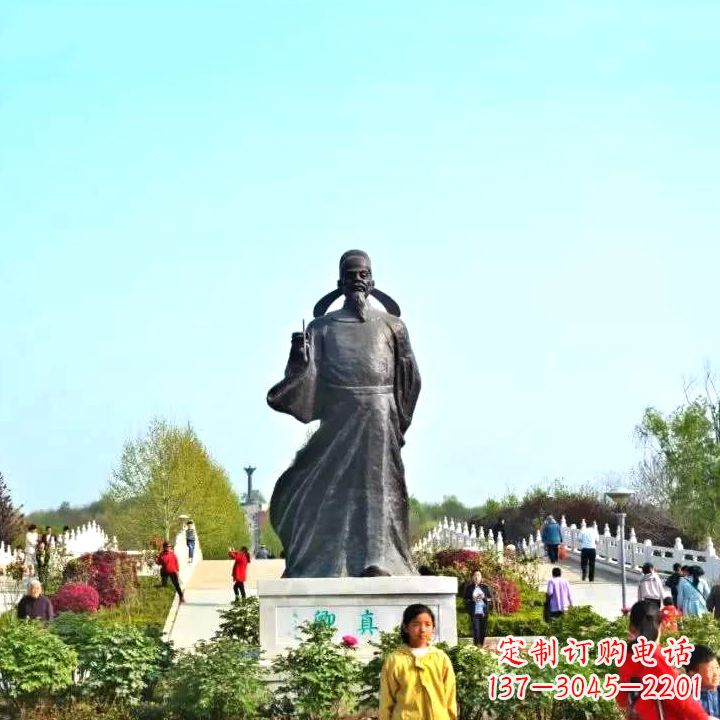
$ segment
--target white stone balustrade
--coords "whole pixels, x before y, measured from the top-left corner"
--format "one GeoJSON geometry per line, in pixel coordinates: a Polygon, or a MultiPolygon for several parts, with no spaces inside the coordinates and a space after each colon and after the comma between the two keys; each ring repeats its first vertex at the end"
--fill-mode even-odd
{"type": "MultiPolygon", "coordinates": [[[[625,541],[626,568],[639,571],[644,563],[651,562],[659,572],[671,572],[674,563],[701,566],[709,584],[720,580],[720,562],[711,538],[707,539],[705,550],[685,549],[680,538],[676,538],[674,547],[655,546],[651,540],[638,541],[634,528],[628,528],[629,536],[625,541]]],[[[414,546],[413,550],[433,551],[445,548],[460,548],[476,550],[495,551],[502,558],[505,541],[500,532],[495,539],[492,530],[485,531],[483,527],[472,526],[468,533],[467,524],[445,518],[414,546]]],[[[620,555],[620,540],[619,527],[615,534],[611,533],[609,525],[605,522],[603,530],[597,541],[597,563],[617,567],[620,555]]],[[[560,522],[563,541],[569,552],[579,556],[580,552],[579,534],[588,524],[585,519],[581,520],[580,529],[574,524],[568,526],[563,514],[560,522]]],[[[539,530],[520,542],[520,547],[525,555],[532,557],[542,557],[545,551],[539,530]]],[[[597,521],[590,523],[597,530],[597,521]]]]}

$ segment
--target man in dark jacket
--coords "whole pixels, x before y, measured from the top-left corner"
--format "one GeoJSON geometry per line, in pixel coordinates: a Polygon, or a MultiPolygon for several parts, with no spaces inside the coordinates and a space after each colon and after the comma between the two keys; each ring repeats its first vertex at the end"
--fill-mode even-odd
{"type": "Polygon", "coordinates": [[[492,595],[490,589],[487,584],[481,582],[483,578],[479,570],[473,573],[471,581],[467,585],[464,591],[463,596],[468,614],[469,614],[473,633],[473,641],[476,646],[482,647],[485,640],[488,614],[490,610],[492,602],[492,595]]]}
{"type": "Polygon", "coordinates": [[[42,595],[42,584],[37,580],[33,580],[29,583],[27,594],[22,597],[18,604],[17,611],[19,619],[39,619],[48,622],[54,619],[54,611],[50,599],[42,595]]]}

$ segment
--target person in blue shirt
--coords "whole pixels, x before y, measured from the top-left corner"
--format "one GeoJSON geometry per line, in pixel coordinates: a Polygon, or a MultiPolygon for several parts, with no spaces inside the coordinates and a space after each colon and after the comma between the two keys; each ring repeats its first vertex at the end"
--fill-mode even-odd
{"type": "Polygon", "coordinates": [[[541,531],[541,539],[546,548],[550,564],[556,564],[558,560],[558,548],[562,541],[562,535],[560,526],[553,516],[549,515],[546,519],[541,531]]]}
{"type": "Polygon", "coordinates": [[[689,676],[700,675],[701,683],[700,702],[710,717],[720,717],[720,699],[718,693],[718,685],[720,685],[720,666],[711,648],[703,645],[696,645],[692,653],[691,658],[686,667],[689,676]]]}

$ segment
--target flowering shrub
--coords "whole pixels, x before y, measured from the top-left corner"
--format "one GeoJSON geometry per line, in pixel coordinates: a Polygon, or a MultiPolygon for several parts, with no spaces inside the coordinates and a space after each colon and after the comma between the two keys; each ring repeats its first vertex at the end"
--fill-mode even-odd
{"type": "Polygon", "coordinates": [[[15,560],[15,561],[7,565],[5,571],[7,576],[18,582],[22,582],[24,575],[24,566],[23,562],[19,560],[15,560]]]}
{"type": "Polygon", "coordinates": [[[68,563],[65,572],[64,578],[66,582],[82,582],[90,585],[97,590],[100,597],[100,605],[104,607],[112,607],[116,606],[128,598],[137,584],[135,560],[124,553],[103,550],[81,556],[78,560],[68,563]]]}
{"type": "Polygon", "coordinates": [[[467,568],[479,565],[483,555],[479,551],[460,549],[448,549],[439,551],[435,555],[435,562],[441,568],[447,568],[458,564],[467,568]]]}
{"type": "Polygon", "coordinates": [[[355,649],[359,642],[356,636],[350,635],[344,635],[342,638],[342,645],[349,649],[355,649]]]}
{"type": "Polygon", "coordinates": [[[100,597],[96,589],[87,584],[81,583],[69,583],[60,587],[57,593],[53,596],[52,600],[53,606],[56,612],[62,612],[66,611],[77,612],[96,612],[100,604],[100,597]]]}

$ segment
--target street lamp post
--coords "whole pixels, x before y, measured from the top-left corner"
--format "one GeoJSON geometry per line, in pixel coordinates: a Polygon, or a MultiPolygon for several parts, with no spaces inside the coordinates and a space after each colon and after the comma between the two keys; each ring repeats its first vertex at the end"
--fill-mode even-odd
{"type": "Polygon", "coordinates": [[[625,613],[627,606],[626,596],[627,592],[626,577],[625,536],[625,524],[626,514],[625,510],[626,504],[630,497],[634,494],[633,491],[623,487],[619,487],[605,494],[615,503],[617,509],[616,514],[619,522],[620,536],[620,557],[622,600],[622,612],[625,613]]]}

